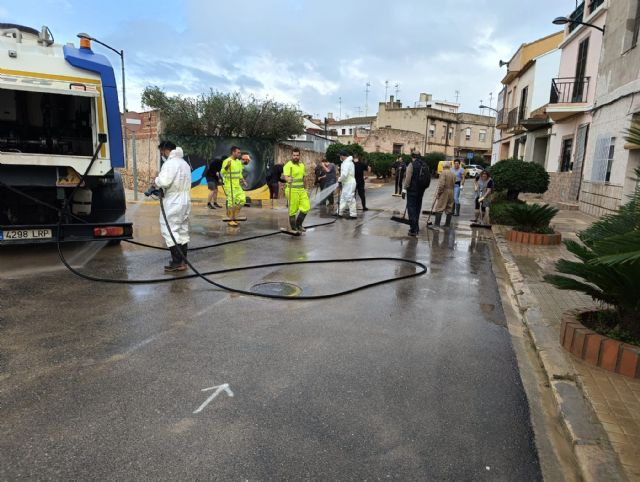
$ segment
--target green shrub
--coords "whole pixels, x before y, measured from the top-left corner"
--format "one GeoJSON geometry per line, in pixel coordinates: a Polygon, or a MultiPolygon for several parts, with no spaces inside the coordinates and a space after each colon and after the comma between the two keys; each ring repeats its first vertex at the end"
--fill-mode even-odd
{"type": "Polygon", "coordinates": [[[519,193],[543,193],[547,191],[549,184],[549,176],[544,167],[537,163],[529,162],[513,159],[509,159],[498,162],[489,169],[490,174],[493,179],[497,189],[507,191],[507,199],[513,201],[517,200],[519,193]]]}
{"type": "Polygon", "coordinates": [[[490,218],[492,224],[498,224],[512,226],[516,223],[511,216],[510,209],[512,206],[520,204],[516,202],[510,202],[506,201],[498,203],[492,202],[490,206],[490,218]]]}
{"type": "Polygon", "coordinates": [[[528,204],[520,204],[516,203],[508,206],[507,211],[507,215],[511,217],[513,224],[515,230],[519,231],[535,233],[543,233],[548,234],[553,233],[553,229],[548,226],[559,210],[548,205],[528,204]]]}
{"type": "Polygon", "coordinates": [[[351,157],[355,154],[359,154],[360,158],[364,160],[365,156],[364,149],[360,145],[356,143],[352,144],[346,144],[336,143],[331,145],[326,149],[325,157],[328,161],[337,165],[340,165],[341,161],[339,156],[339,152],[343,150],[347,152],[351,157]]]}
{"type": "Polygon", "coordinates": [[[439,152],[432,152],[423,156],[424,161],[426,162],[432,175],[436,175],[434,174],[437,173],[437,168],[440,161],[446,161],[446,154],[439,152]]]}
{"type": "MultiPolygon", "coordinates": [[[[606,216],[578,235],[581,242],[565,241],[566,248],[577,257],[579,261],[559,260],[556,265],[556,270],[563,275],[546,275],[545,280],[560,289],[580,291],[590,296],[595,300],[608,304],[616,310],[620,321],[619,331],[627,332],[636,339],[640,338],[640,185],[637,185],[635,192],[628,203],[623,206],[614,214],[606,216]]],[[[636,175],[640,177],[640,169],[636,169],[636,175]]]]}
{"type": "Polygon", "coordinates": [[[376,176],[381,177],[389,177],[391,174],[393,164],[397,158],[397,156],[393,154],[384,153],[380,152],[374,152],[370,153],[367,153],[366,156],[372,171],[376,176]]]}

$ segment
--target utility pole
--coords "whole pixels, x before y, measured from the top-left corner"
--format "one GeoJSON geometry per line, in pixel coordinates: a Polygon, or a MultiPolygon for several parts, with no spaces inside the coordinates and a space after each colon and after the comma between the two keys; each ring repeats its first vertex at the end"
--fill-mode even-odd
{"type": "Polygon", "coordinates": [[[362,114],[362,108],[359,106],[357,106],[353,109],[357,110],[358,114],[358,116],[361,116],[362,114]]]}
{"type": "Polygon", "coordinates": [[[400,90],[399,88],[399,84],[397,81],[394,87],[395,87],[395,99],[398,100],[398,94],[400,90]]]}
{"type": "Polygon", "coordinates": [[[388,90],[389,82],[387,79],[385,82],[385,103],[387,102],[388,96],[388,90]]]}
{"type": "Polygon", "coordinates": [[[365,116],[368,116],[368,97],[370,89],[371,83],[369,82],[366,83],[365,98],[365,116]]]}
{"type": "Polygon", "coordinates": [[[342,104],[342,100],[340,96],[339,99],[339,113],[338,120],[341,120],[342,118],[341,114],[342,104]]]}
{"type": "Polygon", "coordinates": [[[492,108],[492,102],[493,94],[491,91],[489,94],[489,99],[490,99],[489,103],[489,107],[492,108]]]}
{"type": "Polygon", "coordinates": [[[480,104],[479,105],[481,106],[480,111],[480,115],[484,115],[484,109],[482,107],[484,104],[483,100],[480,100],[480,104]]]}
{"type": "Polygon", "coordinates": [[[460,95],[460,94],[459,90],[456,90],[455,93],[456,103],[458,103],[460,95]]]}

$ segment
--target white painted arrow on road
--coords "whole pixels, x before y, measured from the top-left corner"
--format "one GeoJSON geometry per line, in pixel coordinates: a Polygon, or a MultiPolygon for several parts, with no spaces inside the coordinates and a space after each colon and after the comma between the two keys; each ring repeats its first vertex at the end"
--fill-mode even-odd
{"type": "Polygon", "coordinates": [[[203,389],[200,391],[206,391],[215,390],[202,404],[199,408],[194,411],[193,414],[196,414],[200,412],[223,391],[226,392],[229,397],[233,397],[234,395],[230,388],[229,383],[224,384],[203,389]]]}

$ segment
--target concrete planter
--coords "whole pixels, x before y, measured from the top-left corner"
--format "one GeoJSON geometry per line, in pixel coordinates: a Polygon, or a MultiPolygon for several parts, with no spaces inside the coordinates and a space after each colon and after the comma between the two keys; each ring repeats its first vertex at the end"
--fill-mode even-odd
{"type": "Polygon", "coordinates": [[[561,241],[561,235],[558,231],[553,234],[549,234],[531,233],[513,230],[509,230],[506,234],[506,239],[509,241],[525,244],[540,245],[558,245],[561,241]]]}
{"type": "Polygon", "coordinates": [[[593,311],[593,309],[578,309],[564,312],[560,330],[560,339],[561,345],[575,356],[594,366],[632,378],[640,379],[640,348],[599,334],[585,327],[578,319],[579,314],[593,311]]]}

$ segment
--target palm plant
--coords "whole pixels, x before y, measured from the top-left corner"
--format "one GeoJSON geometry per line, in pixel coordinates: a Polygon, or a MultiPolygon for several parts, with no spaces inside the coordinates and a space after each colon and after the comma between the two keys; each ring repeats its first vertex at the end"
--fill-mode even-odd
{"type": "Polygon", "coordinates": [[[507,209],[507,213],[511,218],[514,225],[514,229],[518,231],[538,233],[548,233],[554,231],[548,226],[559,210],[548,205],[526,204],[512,204],[507,209]]]}
{"type": "MultiPolygon", "coordinates": [[[[577,257],[579,261],[558,260],[556,270],[564,275],[546,275],[545,280],[560,289],[580,291],[590,296],[595,300],[608,304],[615,308],[620,323],[618,327],[640,339],[640,184],[628,202],[614,214],[606,216],[578,235],[581,242],[565,241],[566,248],[577,257]]],[[[636,169],[636,175],[640,177],[640,169],[636,169]]]]}
{"type": "Polygon", "coordinates": [[[636,121],[631,124],[631,125],[625,132],[625,139],[628,143],[636,145],[640,145],[640,122],[636,121]]]}

